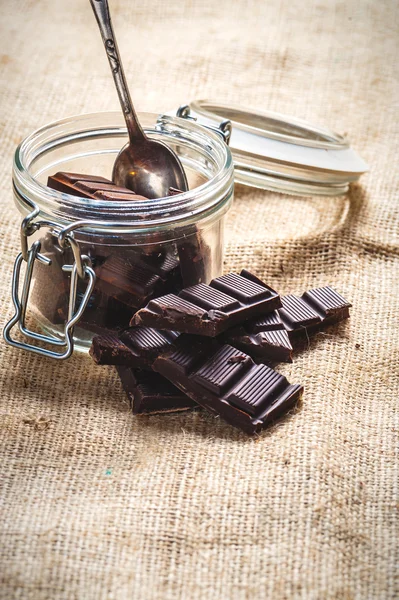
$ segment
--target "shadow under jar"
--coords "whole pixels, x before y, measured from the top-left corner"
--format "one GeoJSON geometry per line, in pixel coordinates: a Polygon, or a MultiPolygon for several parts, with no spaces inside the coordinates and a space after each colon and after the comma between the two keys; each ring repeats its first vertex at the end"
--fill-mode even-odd
{"type": "MultiPolygon", "coordinates": [[[[40,254],[49,259],[50,265],[35,259],[29,297],[29,314],[39,328],[61,339],[68,314],[71,274],[62,268],[75,262],[71,246],[61,247],[59,234],[68,227],[82,254],[89,257],[96,277],[94,288],[84,312],[74,330],[75,349],[87,349],[94,334],[121,329],[127,326],[132,315],[153,297],[180,290],[184,286],[209,281],[222,273],[224,215],[232,203],[234,168],[230,152],[222,136],[193,122],[177,118],[143,113],[138,115],[148,136],[164,142],[176,152],[185,169],[190,191],[161,199],[128,201],[105,201],[78,197],[52,190],[46,186],[48,176],[61,171],[110,177],[116,156],[127,140],[123,118],[117,113],[98,113],[68,118],[46,126],[26,138],[16,150],[13,172],[15,202],[24,218],[37,206],[38,212],[33,222],[40,223],[40,228],[29,236],[29,245],[40,239],[40,254]]],[[[87,282],[78,278],[76,305],[84,295],[87,282]]]]}

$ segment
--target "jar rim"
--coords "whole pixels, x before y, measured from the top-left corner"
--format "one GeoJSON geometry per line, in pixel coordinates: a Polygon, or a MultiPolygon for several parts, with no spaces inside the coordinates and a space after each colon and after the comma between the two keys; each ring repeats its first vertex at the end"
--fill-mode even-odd
{"type": "Polygon", "coordinates": [[[198,147],[207,148],[217,165],[217,173],[204,183],[186,192],[163,198],[134,201],[109,202],[102,200],[92,200],[63,193],[52,189],[39,182],[31,171],[32,165],[37,158],[57,147],[77,140],[92,139],[96,137],[123,137],[128,135],[123,118],[120,112],[97,112],[73,116],[47,124],[28,135],[18,146],[14,154],[13,175],[14,188],[20,202],[25,209],[35,204],[48,217],[54,217],[67,223],[84,220],[87,212],[92,216],[91,221],[98,223],[98,229],[109,228],[110,222],[117,221],[124,230],[138,230],[143,231],[155,228],[164,228],[177,221],[180,224],[197,219],[220,208],[228,198],[223,199],[223,193],[233,186],[234,167],[230,151],[221,136],[192,121],[180,118],[152,113],[139,113],[139,120],[143,122],[146,133],[151,137],[170,135],[181,144],[194,140],[198,147]]]}

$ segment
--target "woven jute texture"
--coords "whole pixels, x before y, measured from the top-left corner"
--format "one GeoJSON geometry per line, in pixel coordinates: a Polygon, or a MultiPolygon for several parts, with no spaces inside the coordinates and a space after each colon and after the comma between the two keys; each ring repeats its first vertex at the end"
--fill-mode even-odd
{"type": "MultiPolygon", "coordinates": [[[[343,198],[301,198],[237,187],[235,204],[228,216],[225,271],[248,267],[284,294],[329,284],[354,303],[350,320],[314,337],[292,364],[281,369],[292,382],[302,382],[306,390],[299,410],[253,440],[203,412],[144,418],[132,417],[117,377],[109,367],[97,368],[84,356],[59,364],[0,345],[1,401],[1,490],[0,597],[4,599],[122,599],[167,600],[240,599],[373,600],[399,597],[398,548],[399,246],[398,141],[398,7],[396,2],[337,0],[216,1],[110,0],[132,93],[139,110],[164,111],[201,97],[296,115],[349,135],[352,144],[372,168],[343,198]]],[[[1,301],[3,320],[12,314],[10,292],[12,264],[19,247],[19,216],[12,202],[10,174],[13,151],[22,137],[49,121],[84,112],[119,109],[96,24],[88,0],[2,0],[1,9],[0,183],[2,192],[1,301]]]]}

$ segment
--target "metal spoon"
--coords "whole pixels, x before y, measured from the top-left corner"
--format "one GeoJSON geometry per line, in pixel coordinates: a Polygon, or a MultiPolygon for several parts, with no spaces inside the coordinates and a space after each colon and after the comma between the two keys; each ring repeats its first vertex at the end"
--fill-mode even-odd
{"type": "Polygon", "coordinates": [[[129,143],[122,149],[117,158],[114,165],[112,178],[115,184],[132,190],[138,194],[150,198],[167,197],[170,186],[185,192],[188,188],[187,179],[180,161],[174,152],[162,142],[149,139],[144,132],[139,122],[132,103],[112,26],[108,4],[108,0],[90,0],[101,34],[110,65],[129,135],[129,143]]]}

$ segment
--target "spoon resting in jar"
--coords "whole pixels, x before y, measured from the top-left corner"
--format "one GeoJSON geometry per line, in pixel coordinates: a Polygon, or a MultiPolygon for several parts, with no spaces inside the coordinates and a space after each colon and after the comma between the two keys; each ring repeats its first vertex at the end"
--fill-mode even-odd
{"type": "Polygon", "coordinates": [[[126,124],[129,138],[129,142],[120,152],[114,164],[112,178],[114,183],[119,186],[129,188],[137,194],[150,198],[158,198],[167,196],[171,187],[183,191],[188,191],[188,186],[186,176],[182,164],[174,152],[162,142],[148,138],[140,124],[132,103],[116,41],[113,29],[107,0],[90,0],[101,34],[110,65],[126,124]]]}

